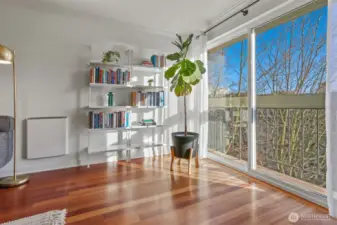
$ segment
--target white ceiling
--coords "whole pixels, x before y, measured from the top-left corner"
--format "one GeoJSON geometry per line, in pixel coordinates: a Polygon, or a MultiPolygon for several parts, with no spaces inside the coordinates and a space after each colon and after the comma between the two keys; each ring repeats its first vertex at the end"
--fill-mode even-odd
{"type": "Polygon", "coordinates": [[[232,10],[242,4],[244,5],[252,0],[141,0],[143,1],[137,0],[30,0],[30,2],[40,2],[45,3],[66,9],[75,10],[89,15],[109,18],[143,27],[148,30],[165,32],[170,33],[182,33],[193,32],[204,29],[209,26],[210,21],[232,10]]]}

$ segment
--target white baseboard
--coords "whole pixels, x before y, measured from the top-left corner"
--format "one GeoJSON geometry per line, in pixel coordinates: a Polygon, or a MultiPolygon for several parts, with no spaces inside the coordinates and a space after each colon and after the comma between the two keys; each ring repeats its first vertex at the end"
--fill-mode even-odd
{"type": "MultiPolygon", "coordinates": [[[[48,165],[48,167],[44,165],[44,166],[39,165],[39,161],[37,159],[35,164],[34,165],[24,166],[19,166],[17,174],[19,175],[22,174],[31,174],[41,172],[57,170],[76,167],[83,166],[87,166],[88,162],[84,159],[82,159],[88,157],[83,155],[79,161],[76,157],[77,156],[73,156],[73,157],[66,159],[64,164],[60,165],[48,165]]],[[[126,158],[124,154],[123,156],[119,158],[114,156],[110,156],[106,155],[103,159],[101,154],[110,154],[108,153],[97,153],[92,156],[90,161],[90,165],[91,165],[110,162],[116,162],[120,160],[126,160],[126,158]],[[102,157],[95,157],[95,155],[97,156],[97,155],[102,157]]],[[[154,155],[152,151],[150,151],[146,154],[138,156],[137,154],[133,155],[131,155],[131,159],[143,158],[147,158],[155,156],[163,155],[167,155],[168,153],[164,151],[155,151],[154,155]]],[[[10,166],[5,169],[1,170],[1,173],[0,178],[11,176],[13,175],[13,171],[11,166],[10,166]]]]}

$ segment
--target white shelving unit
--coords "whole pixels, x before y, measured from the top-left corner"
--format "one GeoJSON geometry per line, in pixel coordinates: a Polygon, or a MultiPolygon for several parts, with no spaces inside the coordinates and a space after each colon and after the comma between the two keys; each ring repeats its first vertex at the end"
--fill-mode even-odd
{"type": "Polygon", "coordinates": [[[100,111],[108,109],[109,110],[116,111],[132,109],[153,109],[166,108],[166,106],[90,106],[87,108],[91,111],[95,111],[96,110],[100,111]]]}
{"type": "Polygon", "coordinates": [[[124,89],[149,89],[153,90],[162,89],[167,89],[167,87],[161,86],[156,86],[138,85],[130,85],[114,84],[110,84],[102,83],[104,84],[96,83],[92,83],[88,86],[92,87],[103,88],[107,88],[124,89]]]}
{"type": "Polygon", "coordinates": [[[131,80],[125,84],[92,83],[89,83],[89,94],[88,99],[89,105],[87,108],[88,111],[97,112],[112,112],[125,111],[130,113],[130,115],[135,113],[143,115],[142,111],[152,111],[154,116],[153,119],[156,121],[157,125],[149,126],[142,126],[135,123],[140,121],[137,114],[137,121],[134,121],[132,115],[129,122],[130,127],[104,128],[104,120],[103,123],[103,128],[88,128],[88,168],[90,165],[90,155],[95,153],[123,151],[127,152],[127,158],[130,162],[132,150],[140,150],[146,148],[153,148],[166,146],[164,142],[164,129],[165,110],[168,99],[168,89],[166,85],[167,83],[164,77],[165,68],[148,67],[139,65],[132,65],[133,59],[133,50],[127,50],[127,64],[119,65],[107,63],[102,63],[98,61],[91,61],[89,65],[91,69],[97,67],[115,70],[118,69],[126,70],[130,71],[131,80]],[[163,106],[130,106],[130,95],[126,93],[133,91],[144,91],[156,91],[160,90],[164,91],[165,105],[163,106]],[[94,92],[105,92],[110,91],[116,93],[122,92],[123,100],[124,104],[120,104],[112,106],[106,106],[97,104],[97,98],[94,102],[92,98],[94,92]],[[100,146],[91,146],[91,135],[104,135],[112,132],[117,133],[118,139],[116,144],[100,146]],[[152,140],[154,140],[154,136],[160,134],[161,140],[156,142],[150,141],[143,143],[132,143],[133,132],[138,131],[139,132],[146,129],[152,130],[152,140]],[[152,76],[154,81],[155,86],[149,86],[139,79],[147,76],[152,76]]]}

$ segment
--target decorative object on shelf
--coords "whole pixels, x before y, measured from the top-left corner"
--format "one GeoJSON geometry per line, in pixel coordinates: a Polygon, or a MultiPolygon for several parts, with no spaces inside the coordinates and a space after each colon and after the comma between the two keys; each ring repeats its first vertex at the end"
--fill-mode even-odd
{"type": "Polygon", "coordinates": [[[110,92],[107,94],[108,98],[108,106],[114,106],[114,94],[111,92],[110,92]]]}
{"type": "Polygon", "coordinates": [[[149,86],[153,86],[154,80],[153,79],[149,79],[147,82],[149,86]]]}
{"type": "Polygon", "coordinates": [[[144,60],[141,65],[141,66],[152,67],[154,66],[152,62],[147,60],[144,60]]]}
{"type": "Polygon", "coordinates": [[[102,63],[112,63],[117,64],[119,61],[120,57],[120,53],[117,51],[107,51],[109,52],[104,52],[103,55],[102,63]]]}
{"type": "Polygon", "coordinates": [[[110,106],[114,106],[114,94],[111,92],[107,93],[103,93],[98,96],[99,98],[99,100],[100,104],[98,105],[105,107],[110,106]]]}
{"type": "Polygon", "coordinates": [[[152,55],[151,57],[151,61],[154,67],[161,68],[165,67],[166,63],[164,55],[159,55],[161,56],[156,55],[152,55]]]}
{"type": "Polygon", "coordinates": [[[104,93],[103,93],[98,96],[99,98],[99,103],[100,101],[99,105],[105,107],[103,106],[108,106],[108,101],[109,103],[108,98],[109,97],[108,94],[104,93]]]}
{"type": "MultiPolygon", "coordinates": [[[[174,91],[177,97],[183,96],[184,100],[184,132],[176,132],[171,134],[172,136],[173,145],[171,149],[172,163],[175,157],[180,158],[184,158],[189,160],[189,169],[190,167],[190,159],[198,156],[198,142],[199,134],[197,133],[187,131],[187,123],[186,100],[186,96],[192,93],[192,87],[198,84],[202,78],[202,75],[207,71],[204,67],[204,63],[199,60],[194,61],[194,62],[187,58],[187,55],[193,39],[193,34],[190,34],[186,40],[183,40],[181,36],[177,33],[177,40],[172,43],[180,50],[174,53],[167,56],[167,59],[176,62],[170,67],[169,67],[165,73],[165,79],[171,81],[170,91],[174,91]]],[[[189,171],[190,174],[190,168],[189,171]]]]}
{"type": "Polygon", "coordinates": [[[143,119],[139,124],[143,126],[151,126],[156,125],[156,122],[152,119],[143,119]]]}
{"type": "Polygon", "coordinates": [[[13,103],[14,109],[13,107],[14,117],[13,126],[14,130],[13,137],[13,176],[1,179],[0,180],[0,187],[13,187],[21,185],[27,183],[29,180],[29,176],[25,175],[17,175],[16,170],[16,158],[17,128],[17,117],[16,102],[17,98],[16,87],[16,82],[15,61],[15,52],[6,47],[2,45],[0,45],[0,64],[12,64],[13,82],[13,103]]]}

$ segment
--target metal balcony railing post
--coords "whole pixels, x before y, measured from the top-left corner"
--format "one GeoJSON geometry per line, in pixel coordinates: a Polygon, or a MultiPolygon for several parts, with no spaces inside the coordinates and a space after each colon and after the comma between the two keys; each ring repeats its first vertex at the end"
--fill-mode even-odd
{"type": "Polygon", "coordinates": [[[241,134],[242,136],[241,127],[241,108],[239,108],[239,149],[240,153],[239,151],[240,157],[240,161],[242,158],[242,138],[241,134]]]}
{"type": "Polygon", "coordinates": [[[306,110],[302,109],[301,112],[301,154],[302,168],[302,172],[304,169],[304,111],[306,110]]]}
{"type": "Polygon", "coordinates": [[[290,115],[290,111],[291,113],[290,109],[286,109],[287,111],[287,116],[288,132],[288,164],[291,165],[291,156],[290,158],[291,150],[291,130],[290,115]]]}
{"type": "Polygon", "coordinates": [[[317,151],[316,149],[317,153],[317,172],[318,176],[320,172],[319,165],[319,109],[316,109],[316,117],[317,115],[316,122],[316,147],[317,151]]]}
{"type": "Polygon", "coordinates": [[[264,152],[266,158],[268,161],[267,152],[269,140],[269,122],[268,124],[269,118],[269,109],[265,109],[266,113],[266,132],[267,130],[266,135],[267,140],[266,141],[267,145],[264,152]]]}

